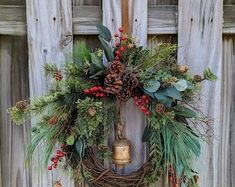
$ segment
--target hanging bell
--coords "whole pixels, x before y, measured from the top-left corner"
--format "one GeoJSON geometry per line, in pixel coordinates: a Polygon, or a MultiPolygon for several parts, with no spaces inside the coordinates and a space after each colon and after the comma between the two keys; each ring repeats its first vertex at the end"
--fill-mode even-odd
{"type": "Polygon", "coordinates": [[[118,140],[115,140],[112,146],[112,153],[113,151],[112,160],[114,164],[115,164],[117,169],[124,169],[122,168],[130,163],[131,163],[131,147],[130,142],[126,139],[122,139],[118,140]]]}

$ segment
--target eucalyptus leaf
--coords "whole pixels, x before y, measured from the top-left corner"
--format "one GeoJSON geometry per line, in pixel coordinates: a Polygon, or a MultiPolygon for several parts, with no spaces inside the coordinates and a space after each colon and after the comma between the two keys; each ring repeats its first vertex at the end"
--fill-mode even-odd
{"type": "Polygon", "coordinates": [[[75,140],[75,139],[74,135],[70,135],[66,140],[66,144],[69,145],[73,145],[75,140]]]}
{"type": "Polygon", "coordinates": [[[187,81],[183,79],[181,79],[177,82],[176,82],[175,86],[174,84],[175,88],[179,91],[183,91],[186,90],[188,85],[187,86],[187,81]]]}
{"type": "Polygon", "coordinates": [[[99,39],[101,43],[101,45],[104,51],[106,57],[109,62],[112,62],[114,59],[114,55],[112,49],[109,44],[105,39],[100,36],[98,36],[99,39]]]}
{"type": "Polygon", "coordinates": [[[191,81],[186,81],[187,83],[187,89],[194,89],[194,87],[193,83],[189,82],[191,81]]]}
{"type": "Polygon", "coordinates": [[[167,97],[167,93],[165,89],[159,89],[158,91],[154,93],[155,98],[161,103],[165,105],[165,106],[169,108],[170,106],[171,108],[172,100],[173,102],[172,97],[171,99],[168,95],[167,97]]]}
{"type": "Polygon", "coordinates": [[[151,79],[149,80],[144,83],[144,89],[148,91],[148,92],[152,92],[152,93],[157,91],[160,87],[160,82],[156,79],[151,79]]]}
{"type": "Polygon", "coordinates": [[[90,65],[90,73],[93,74],[94,74],[100,71],[105,69],[105,68],[102,62],[96,55],[97,54],[91,53],[91,59],[92,63],[90,65]]]}
{"type": "Polygon", "coordinates": [[[166,88],[166,95],[170,97],[178,100],[182,100],[181,93],[174,87],[170,87],[166,88]]]}
{"type": "Polygon", "coordinates": [[[105,39],[105,40],[109,42],[111,40],[112,36],[110,30],[106,27],[101,24],[97,24],[96,26],[99,33],[101,37],[105,39]]]}

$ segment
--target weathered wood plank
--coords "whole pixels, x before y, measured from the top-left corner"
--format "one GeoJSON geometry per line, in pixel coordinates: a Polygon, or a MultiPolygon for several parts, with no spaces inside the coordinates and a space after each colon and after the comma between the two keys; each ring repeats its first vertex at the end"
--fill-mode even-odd
{"type": "Polygon", "coordinates": [[[103,1],[99,0],[73,0],[73,6],[78,6],[76,5],[83,6],[89,6],[87,5],[92,6],[101,6],[101,2],[103,1]]]}
{"type": "MultiPolygon", "coordinates": [[[[178,11],[178,7],[174,5],[153,5],[148,7],[148,34],[176,34],[178,25],[177,21],[178,11]]],[[[74,5],[73,10],[73,33],[76,35],[98,34],[95,25],[100,22],[102,22],[102,13],[101,6],[82,6],[74,5]]],[[[2,6],[0,4],[0,34],[17,35],[23,35],[26,33],[25,12],[25,8],[22,6],[10,6],[6,5],[2,6]]],[[[230,33],[235,33],[235,5],[224,5],[224,24],[223,33],[227,34],[230,33]]]]}
{"type": "Polygon", "coordinates": [[[26,37],[0,36],[0,94],[1,95],[0,102],[0,139],[1,143],[0,147],[1,153],[1,182],[0,186],[7,186],[16,187],[20,186],[31,187],[31,180],[29,171],[28,167],[25,167],[24,163],[26,156],[26,140],[27,140],[29,124],[22,126],[17,126],[12,124],[10,120],[9,116],[6,111],[9,107],[13,106],[17,101],[25,99],[28,95],[28,77],[27,48],[27,44],[26,37]]]}
{"type": "MultiPolygon", "coordinates": [[[[72,29],[72,1],[70,0],[56,1],[58,0],[36,0],[32,1],[30,0],[26,0],[27,18],[27,31],[29,55],[29,74],[30,96],[35,96],[43,94],[47,91],[47,83],[42,73],[42,66],[46,63],[54,63],[59,65],[64,62],[68,54],[72,53],[73,36],[72,29]]],[[[42,155],[38,153],[43,150],[38,150],[33,159],[32,166],[33,167],[32,174],[32,178],[33,182],[32,187],[43,187],[48,186],[52,184],[53,180],[59,180],[62,173],[62,171],[60,170],[53,172],[53,179],[52,174],[45,170],[40,168],[42,155]]],[[[73,182],[68,177],[64,176],[62,180],[63,186],[70,187],[74,186],[73,182]]]]}
{"type": "MultiPolygon", "coordinates": [[[[179,48],[178,53],[178,59],[180,63],[188,65],[193,73],[202,74],[203,69],[208,66],[212,69],[218,77],[222,77],[221,71],[222,65],[222,28],[223,6],[223,1],[221,0],[210,1],[198,0],[179,0],[179,18],[178,41],[179,48]]],[[[220,119],[221,111],[220,107],[221,95],[221,78],[213,84],[206,82],[204,84],[204,88],[202,93],[203,97],[201,97],[202,108],[205,114],[213,118],[214,122],[212,126],[215,137],[220,137],[216,140],[212,139],[213,144],[209,145],[205,143],[202,144],[202,154],[199,160],[195,164],[195,170],[199,172],[200,180],[200,186],[207,186],[220,187],[225,185],[221,182],[224,177],[226,177],[219,167],[222,159],[220,150],[221,146],[220,133],[223,126],[220,119]]]]}
{"type": "Polygon", "coordinates": [[[0,0],[0,5],[25,5],[25,0],[0,0]]]}
{"type": "Polygon", "coordinates": [[[235,41],[235,37],[229,36],[225,36],[223,39],[223,66],[222,75],[223,73],[222,80],[223,83],[222,88],[222,99],[221,103],[222,111],[221,115],[223,127],[221,130],[221,134],[220,138],[222,141],[223,146],[220,147],[220,152],[222,156],[219,166],[219,170],[226,176],[221,178],[221,184],[226,187],[234,186],[235,182],[235,172],[234,168],[235,160],[235,153],[234,149],[235,145],[235,133],[234,122],[235,118],[234,114],[235,110],[235,94],[234,89],[235,91],[235,86],[233,82],[235,79],[235,41]]]}
{"type": "Polygon", "coordinates": [[[173,34],[177,33],[177,6],[171,5],[160,5],[156,6],[150,6],[148,9],[148,34],[173,34]]]}
{"type": "Polygon", "coordinates": [[[178,0],[148,0],[148,4],[149,6],[154,5],[177,5],[178,4],[178,0]]]}
{"type": "Polygon", "coordinates": [[[26,32],[26,24],[25,20],[26,20],[25,6],[7,5],[0,5],[0,34],[11,35],[24,35],[26,32]]]}
{"type": "Polygon", "coordinates": [[[228,34],[230,34],[235,33],[235,5],[228,5],[224,6],[224,22],[223,33],[228,34]]]}
{"type": "Polygon", "coordinates": [[[87,35],[92,34],[98,34],[96,27],[96,24],[101,22],[102,20],[102,13],[101,6],[74,6],[73,9],[73,32],[75,35],[78,34],[83,34],[87,35]]]}

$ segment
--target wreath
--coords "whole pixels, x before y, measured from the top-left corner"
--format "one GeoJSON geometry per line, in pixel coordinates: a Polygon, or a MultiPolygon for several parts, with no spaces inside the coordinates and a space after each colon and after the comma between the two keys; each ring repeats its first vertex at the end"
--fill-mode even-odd
{"type": "MultiPolygon", "coordinates": [[[[196,172],[192,170],[191,161],[200,156],[200,139],[204,140],[205,136],[201,129],[209,130],[209,118],[203,115],[198,106],[198,94],[201,89],[202,80],[216,81],[216,77],[209,68],[205,69],[202,76],[198,75],[192,75],[189,71],[187,66],[177,64],[176,52],[178,46],[168,43],[163,43],[151,48],[140,47],[135,39],[123,33],[122,27],[113,37],[109,29],[101,25],[97,25],[101,49],[91,50],[82,42],[75,45],[73,57],[60,67],[55,64],[45,64],[44,69],[45,75],[51,82],[48,93],[42,96],[17,102],[15,106],[9,109],[12,120],[17,124],[22,124],[28,118],[32,118],[35,123],[32,127],[31,140],[28,146],[28,160],[38,147],[43,147],[42,158],[41,162],[46,164],[51,163],[48,167],[49,171],[56,169],[62,161],[65,169],[72,168],[77,181],[84,180],[92,186],[103,187],[113,186],[117,187],[144,186],[157,181],[159,176],[164,174],[168,176],[169,181],[176,187],[182,184],[196,186],[198,177],[196,172]],[[148,144],[148,160],[136,171],[126,175],[119,174],[123,167],[131,162],[131,150],[132,144],[125,135],[125,129],[120,117],[120,104],[132,100],[138,109],[145,114],[147,122],[142,138],[143,143],[148,144]],[[111,148],[104,143],[115,129],[115,140],[111,148]],[[112,168],[105,167],[104,161],[111,158],[116,167],[112,168]],[[55,155],[51,156],[56,146],[57,148],[55,155]],[[58,149],[58,142],[61,147],[58,149]]],[[[54,186],[62,186],[58,180],[54,186]]]]}

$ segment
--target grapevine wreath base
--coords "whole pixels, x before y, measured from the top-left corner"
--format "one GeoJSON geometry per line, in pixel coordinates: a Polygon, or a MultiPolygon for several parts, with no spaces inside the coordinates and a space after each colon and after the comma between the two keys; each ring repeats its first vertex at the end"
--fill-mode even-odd
{"type": "MultiPolygon", "coordinates": [[[[83,42],[75,45],[73,57],[60,67],[55,64],[45,64],[44,69],[45,75],[51,82],[48,93],[42,96],[17,102],[15,106],[9,109],[12,120],[18,124],[23,124],[27,118],[33,118],[36,124],[32,125],[31,137],[26,158],[30,159],[39,146],[43,148],[40,154],[41,162],[47,165],[50,172],[63,165],[65,169],[72,168],[76,181],[85,182],[95,187],[135,187],[146,186],[157,181],[160,175],[166,175],[173,187],[186,186],[197,187],[197,174],[191,165],[192,161],[198,158],[201,152],[200,141],[206,137],[202,130],[206,132],[210,129],[208,116],[203,115],[198,106],[198,94],[204,80],[215,81],[217,77],[213,74],[209,68],[205,69],[202,76],[190,74],[188,66],[177,64],[177,46],[170,43],[163,43],[150,49],[139,46],[137,40],[123,33],[123,29],[119,27],[119,32],[112,36],[108,28],[97,24],[101,48],[91,51],[83,42]],[[135,147],[125,135],[125,129],[120,118],[120,104],[131,100],[135,105],[145,115],[147,124],[140,140],[148,146],[148,160],[136,171],[126,175],[121,175],[121,169],[131,162],[132,154],[131,147],[135,147]],[[115,128],[115,139],[112,143],[112,147],[104,146],[115,128]],[[105,168],[103,163],[111,159],[116,169],[105,168]],[[59,142],[61,149],[56,150],[56,154],[52,156],[52,152],[59,142]]],[[[63,186],[58,180],[53,187],[63,186]]]]}
{"type": "Polygon", "coordinates": [[[112,187],[110,186],[117,187],[137,187],[144,186],[144,180],[145,176],[151,173],[153,167],[150,161],[143,164],[138,170],[131,173],[127,175],[121,175],[109,168],[105,168],[103,164],[96,156],[93,149],[90,146],[86,151],[86,156],[83,161],[82,164],[91,175],[90,182],[89,182],[92,186],[97,187],[112,187]]]}

